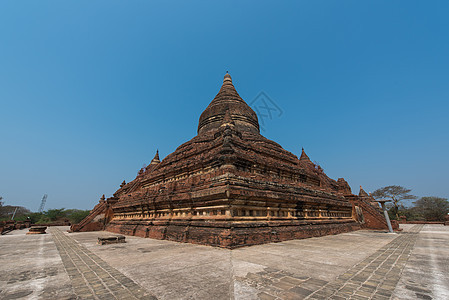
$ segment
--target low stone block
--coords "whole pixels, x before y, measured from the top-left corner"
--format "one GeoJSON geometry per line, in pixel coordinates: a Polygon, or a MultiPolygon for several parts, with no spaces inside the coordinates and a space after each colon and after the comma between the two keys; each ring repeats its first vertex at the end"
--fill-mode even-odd
{"type": "Polygon", "coordinates": [[[111,236],[109,237],[98,237],[98,244],[102,245],[109,244],[122,243],[126,243],[125,238],[125,236],[111,236]]]}

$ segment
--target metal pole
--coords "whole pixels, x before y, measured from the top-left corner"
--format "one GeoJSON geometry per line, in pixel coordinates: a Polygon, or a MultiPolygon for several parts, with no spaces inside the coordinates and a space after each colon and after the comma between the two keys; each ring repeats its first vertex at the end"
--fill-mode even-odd
{"type": "Polygon", "coordinates": [[[16,212],[18,208],[19,207],[16,207],[11,219],[12,221],[14,219],[16,212]]]}
{"type": "Polygon", "coordinates": [[[385,202],[382,201],[381,203],[380,201],[384,214],[388,227],[390,233],[393,233],[394,232],[392,228],[389,216],[385,206],[385,202]]]}

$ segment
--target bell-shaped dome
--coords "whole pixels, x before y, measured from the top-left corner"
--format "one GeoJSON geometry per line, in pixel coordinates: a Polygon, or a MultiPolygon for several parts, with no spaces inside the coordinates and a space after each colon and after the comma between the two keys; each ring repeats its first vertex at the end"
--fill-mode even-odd
{"type": "Polygon", "coordinates": [[[202,113],[199,120],[198,133],[199,134],[218,128],[221,124],[224,117],[227,111],[231,118],[234,122],[237,130],[244,132],[259,133],[259,125],[257,115],[246,103],[239,95],[232,83],[231,77],[228,73],[224,76],[223,85],[218,93],[206,109],[202,113]]]}

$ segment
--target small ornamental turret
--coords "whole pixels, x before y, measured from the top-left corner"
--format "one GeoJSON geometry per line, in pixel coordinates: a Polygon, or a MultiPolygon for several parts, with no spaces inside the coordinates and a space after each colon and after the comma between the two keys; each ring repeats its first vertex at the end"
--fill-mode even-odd
{"type": "Polygon", "coordinates": [[[304,148],[302,148],[302,152],[300,158],[300,160],[306,160],[310,161],[310,159],[307,155],[304,150],[304,148]]]}
{"type": "Polygon", "coordinates": [[[152,165],[159,164],[160,162],[158,150],[157,150],[155,155],[151,162],[150,161],[150,165],[152,165]]]}
{"type": "Polygon", "coordinates": [[[99,202],[101,203],[105,202],[105,196],[103,193],[102,197],[101,197],[99,202]]]}
{"type": "Polygon", "coordinates": [[[351,195],[352,193],[351,189],[347,181],[343,178],[338,178],[337,182],[338,186],[338,190],[344,194],[345,195],[351,195]]]}
{"type": "Polygon", "coordinates": [[[359,196],[362,197],[369,197],[368,193],[366,193],[362,187],[361,185],[360,187],[359,196]]]}
{"type": "Polygon", "coordinates": [[[120,187],[124,187],[126,185],[126,181],[124,179],[123,181],[120,186],[120,187]]]}

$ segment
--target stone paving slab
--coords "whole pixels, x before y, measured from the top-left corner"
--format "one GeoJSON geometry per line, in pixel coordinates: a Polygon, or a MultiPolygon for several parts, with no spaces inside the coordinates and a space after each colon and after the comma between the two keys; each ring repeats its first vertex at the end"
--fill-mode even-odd
{"type": "Polygon", "coordinates": [[[73,292],[70,279],[66,273],[57,249],[55,245],[51,234],[37,235],[26,235],[27,229],[15,230],[7,234],[0,237],[0,299],[4,300],[11,299],[76,299],[76,295],[73,292]]]}
{"type": "Polygon", "coordinates": [[[306,299],[338,298],[353,299],[390,299],[399,280],[402,272],[413,248],[418,234],[424,225],[416,225],[406,232],[402,234],[363,260],[352,267],[331,283],[327,284],[311,293],[306,299]]]}
{"type": "Polygon", "coordinates": [[[426,225],[420,232],[411,255],[405,267],[398,284],[394,292],[394,299],[449,299],[449,226],[432,226],[426,225]]]}
{"type": "MultiPolygon", "coordinates": [[[[316,289],[333,279],[362,259],[373,253],[380,247],[395,239],[398,235],[389,235],[382,232],[358,231],[346,234],[256,246],[231,250],[164,241],[127,237],[127,246],[99,246],[95,243],[96,237],[89,236],[90,233],[75,233],[70,235],[116,268],[145,287],[160,299],[208,299],[212,293],[216,299],[258,299],[265,296],[270,298],[269,289],[273,286],[278,292],[276,297],[288,298],[295,295],[286,289],[293,286],[291,282],[295,280],[306,281],[306,287],[316,289]],[[261,284],[250,275],[261,271],[269,273],[272,278],[265,276],[261,284]],[[145,273],[144,269],[152,269],[151,273],[145,273]]],[[[302,298],[311,293],[300,288],[302,298]]]]}
{"type": "Polygon", "coordinates": [[[107,232],[67,233],[67,228],[50,228],[49,234],[41,236],[26,236],[24,231],[15,231],[0,238],[0,299],[209,299],[448,299],[449,283],[447,279],[449,250],[449,227],[437,225],[405,225],[403,233],[398,234],[370,231],[359,231],[337,235],[249,247],[232,250],[126,236],[127,244],[97,245],[97,237],[112,235],[107,232]]]}
{"type": "Polygon", "coordinates": [[[157,299],[142,287],[129,278],[110,266],[96,255],[65,234],[60,229],[54,227],[49,230],[53,237],[56,245],[67,273],[71,280],[75,292],[80,299],[144,299],[153,300],[157,299]]]}

